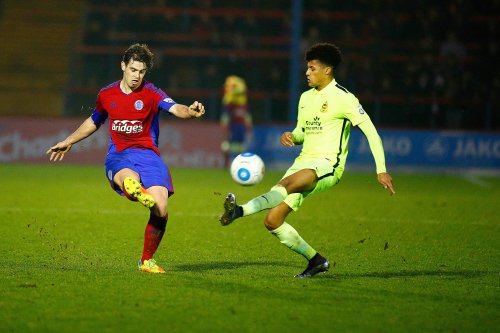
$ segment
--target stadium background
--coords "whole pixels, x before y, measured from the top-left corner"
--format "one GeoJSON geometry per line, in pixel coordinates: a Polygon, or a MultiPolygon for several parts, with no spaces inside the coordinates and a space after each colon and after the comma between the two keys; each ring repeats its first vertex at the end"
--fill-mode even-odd
{"type": "MultiPolygon", "coordinates": [[[[325,0],[295,1],[276,0],[250,1],[240,4],[230,1],[95,1],[22,1],[2,0],[0,4],[0,34],[3,44],[0,60],[0,126],[0,162],[43,162],[46,147],[66,135],[88,115],[100,88],[121,77],[119,62],[125,48],[133,42],[146,42],[156,54],[155,68],[147,77],[177,101],[186,104],[195,99],[203,100],[208,110],[206,119],[192,127],[179,124],[162,115],[162,122],[169,130],[161,142],[167,162],[175,166],[221,166],[218,145],[221,139],[217,123],[220,112],[221,89],[225,76],[236,73],[247,80],[250,91],[250,106],[258,134],[251,148],[261,154],[272,168],[289,163],[290,155],[282,155],[272,140],[283,129],[293,126],[298,95],[305,89],[303,51],[314,42],[330,41],[340,45],[344,55],[344,61],[336,74],[337,80],[357,95],[381,132],[386,146],[389,166],[415,168],[422,167],[469,168],[498,171],[500,158],[498,95],[500,80],[497,62],[500,18],[498,1],[473,2],[456,0],[435,3],[431,1],[411,2],[359,0],[339,3],[325,0]],[[199,129],[203,128],[203,135],[212,140],[199,140],[201,134],[199,129]]],[[[107,138],[98,136],[94,141],[102,144],[83,144],[78,152],[67,160],[71,163],[101,163],[107,138]]],[[[353,166],[369,167],[372,163],[367,152],[357,151],[354,137],[349,160],[353,166]]]]}

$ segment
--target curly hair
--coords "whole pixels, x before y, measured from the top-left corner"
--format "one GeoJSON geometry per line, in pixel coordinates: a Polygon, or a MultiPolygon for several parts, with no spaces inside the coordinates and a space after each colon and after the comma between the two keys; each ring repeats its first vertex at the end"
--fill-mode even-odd
{"type": "Polygon", "coordinates": [[[317,43],[308,49],[305,54],[305,60],[308,62],[313,60],[317,60],[324,64],[332,66],[335,70],[340,63],[342,59],[342,55],[340,49],[335,45],[331,43],[317,43]]]}
{"type": "Polygon", "coordinates": [[[137,43],[130,46],[125,52],[122,59],[125,64],[127,64],[131,61],[129,60],[141,62],[145,64],[148,71],[152,70],[154,63],[154,54],[151,52],[146,44],[141,44],[137,43]]]}

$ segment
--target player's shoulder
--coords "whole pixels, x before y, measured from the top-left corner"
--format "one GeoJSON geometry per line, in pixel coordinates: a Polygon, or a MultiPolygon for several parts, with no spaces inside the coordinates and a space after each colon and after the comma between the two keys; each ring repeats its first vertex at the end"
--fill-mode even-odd
{"type": "Polygon", "coordinates": [[[163,98],[164,98],[168,97],[166,93],[161,89],[155,86],[152,82],[146,81],[144,81],[144,90],[149,93],[158,94],[163,98]]]}
{"type": "Polygon", "coordinates": [[[159,89],[154,85],[154,83],[144,80],[144,89],[149,90],[155,90],[159,89]]]}
{"type": "Polygon", "coordinates": [[[144,81],[144,85],[143,89],[150,92],[157,92],[162,90],[155,85],[154,83],[148,81],[144,81]]]}
{"type": "Polygon", "coordinates": [[[116,81],[100,89],[99,94],[107,93],[107,92],[111,91],[117,87],[119,87],[120,81],[116,81]]]}
{"type": "Polygon", "coordinates": [[[304,91],[301,95],[301,99],[304,99],[314,97],[317,91],[315,88],[311,88],[311,89],[304,91]]]}
{"type": "Polygon", "coordinates": [[[355,95],[350,91],[346,88],[340,84],[338,82],[334,81],[329,88],[334,98],[343,102],[347,104],[358,104],[359,102],[355,95]]]}
{"type": "Polygon", "coordinates": [[[334,80],[335,81],[332,81],[328,88],[334,93],[340,95],[338,96],[345,97],[354,96],[352,92],[345,87],[334,80]]]}

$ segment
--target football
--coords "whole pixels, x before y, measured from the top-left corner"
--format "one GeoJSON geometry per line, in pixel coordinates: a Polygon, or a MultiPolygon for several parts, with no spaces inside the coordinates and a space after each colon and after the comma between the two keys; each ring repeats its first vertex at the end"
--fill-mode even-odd
{"type": "Polygon", "coordinates": [[[230,172],[233,180],[239,184],[248,186],[257,184],[263,179],[265,171],[265,166],[263,161],[258,155],[251,153],[247,152],[239,155],[235,157],[231,164],[230,168],[230,172]]]}

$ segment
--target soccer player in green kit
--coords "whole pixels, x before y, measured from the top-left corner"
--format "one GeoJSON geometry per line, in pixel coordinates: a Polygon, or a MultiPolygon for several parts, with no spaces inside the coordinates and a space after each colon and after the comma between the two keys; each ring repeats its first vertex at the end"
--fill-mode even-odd
{"type": "Polygon", "coordinates": [[[297,210],[307,196],[325,191],[338,183],[344,171],[351,126],[358,126],[366,137],[375,161],[378,182],[393,195],[395,192],[391,177],[386,171],[384,152],[382,142],[372,122],[355,96],[335,81],[334,73],[341,60],[341,53],[338,47],[329,43],[320,43],[312,46],[305,54],[307,65],[306,78],[311,89],[302,94],[298,106],[298,122],[293,132],[284,132],[280,138],[281,145],[288,146],[303,144],[301,152],[279,182],[266,193],[253,199],[242,205],[238,205],[234,194],[230,193],[225,197],[224,212],[220,218],[222,226],[230,225],[235,219],[269,209],[264,221],[265,227],[285,245],[308,260],[308,265],[303,272],[294,276],[301,278],[307,278],[329,269],[329,262],[305,241],[294,228],[284,221],[290,213],[297,210]]]}

